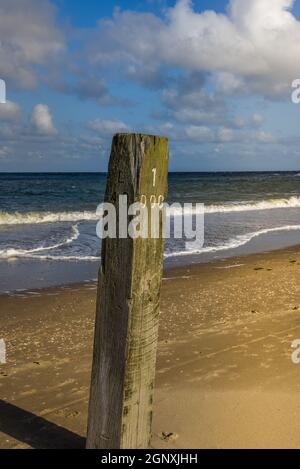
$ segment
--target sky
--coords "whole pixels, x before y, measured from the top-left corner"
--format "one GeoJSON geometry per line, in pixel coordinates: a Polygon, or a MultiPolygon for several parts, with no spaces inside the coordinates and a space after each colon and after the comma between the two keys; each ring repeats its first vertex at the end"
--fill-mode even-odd
{"type": "Polygon", "coordinates": [[[292,82],[300,77],[300,0],[134,0],[130,1],[66,0],[0,0],[0,78],[6,82],[7,103],[0,105],[0,171],[18,172],[31,171],[106,171],[112,137],[115,132],[139,132],[168,136],[170,143],[170,171],[219,171],[300,170],[300,106],[291,101],[292,82]]]}

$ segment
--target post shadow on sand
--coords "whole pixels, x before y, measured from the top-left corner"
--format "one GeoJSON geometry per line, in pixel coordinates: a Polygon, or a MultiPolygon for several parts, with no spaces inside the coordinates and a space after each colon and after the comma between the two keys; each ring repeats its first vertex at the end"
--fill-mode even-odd
{"type": "Polygon", "coordinates": [[[81,449],[85,447],[85,438],[43,418],[35,415],[10,403],[0,400],[0,431],[12,437],[29,445],[35,449],[81,449]]]}

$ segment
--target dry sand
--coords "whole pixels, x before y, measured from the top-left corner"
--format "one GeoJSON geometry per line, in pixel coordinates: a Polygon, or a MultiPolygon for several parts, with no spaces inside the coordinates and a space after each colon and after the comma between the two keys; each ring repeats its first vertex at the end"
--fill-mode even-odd
{"type": "MultiPolygon", "coordinates": [[[[152,447],[157,448],[262,448],[300,447],[300,366],[291,362],[291,341],[300,338],[300,252],[297,247],[286,250],[232,259],[221,262],[166,271],[163,282],[152,447]]],[[[86,428],[96,290],[94,283],[0,297],[1,330],[0,337],[5,339],[7,346],[7,364],[0,366],[0,448],[84,448],[86,428]]]]}

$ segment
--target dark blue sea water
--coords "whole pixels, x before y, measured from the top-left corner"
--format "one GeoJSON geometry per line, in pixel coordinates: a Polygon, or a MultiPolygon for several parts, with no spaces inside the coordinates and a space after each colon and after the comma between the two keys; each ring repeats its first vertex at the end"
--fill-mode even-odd
{"type": "MultiPolygon", "coordinates": [[[[106,182],[106,175],[97,173],[51,174],[11,174],[1,173],[0,181],[0,269],[7,267],[8,279],[10,274],[19,279],[16,273],[31,261],[40,276],[41,270],[51,272],[51,267],[45,267],[47,262],[53,267],[55,263],[68,272],[81,269],[83,273],[78,278],[94,276],[99,260],[101,243],[96,234],[96,207],[103,199],[106,182]],[[92,269],[87,268],[88,264],[95,265],[92,269]]],[[[267,173],[170,173],[169,178],[169,191],[168,202],[205,203],[205,242],[203,247],[187,250],[183,240],[170,239],[166,241],[165,255],[167,264],[177,264],[182,258],[186,262],[204,261],[257,250],[264,248],[270,249],[300,242],[300,173],[295,172],[267,173]]],[[[3,281],[1,291],[11,288],[11,281],[3,281]]],[[[23,283],[18,280],[16,287],[24,287],[23,283]]],[[[47,284],[47,280],[37,286],[47,284]]],[[[64,277],[64,281],[72,280],[64,277]]],[[[31,273],[31,279],[36,277],[31,273]]]]}

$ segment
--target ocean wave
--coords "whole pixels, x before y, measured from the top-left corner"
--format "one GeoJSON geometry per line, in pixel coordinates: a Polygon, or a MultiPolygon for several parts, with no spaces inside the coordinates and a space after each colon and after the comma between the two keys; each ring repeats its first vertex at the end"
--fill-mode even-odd
{"type": "Polygon", "coordinates": [[[300,197],[294,196],[288,198],[272,199],[257,201],[252,201],[248,203],[231,203],[219,205],[211,205],[205,207],[205,213],[213,213],[236,212],[248,211],[265,210],[275,209],[282,208],[300,208],[300,197]]]}
{"type": "Polygon", "coordinates": [[[63,222],[69,222],[89,220],[98,220],[99,216],[95,212],[89,211],[59,212],[27,212],[23,213],[19,212],[10,213],[2,211],[0,211],[0,225],[11,225],[34,224],[48,223],[63,222]]]}
{"type": "Polygon", "coordinates": [[[99,256],[91,256],[85,255],[79,256],[72,255],[68,256],[56,255],[50,255],[46,254],[41,256],[37,255],[31,255],[30,258],[33,259],[43,260],[64,261],[100,261],[101,257],[99,256]]]}
{"type": "MultiPolygon", "coordinates": [[[[300,208],[300,197],[294,196],[288,198],[272,199],[257,201],[250,201],[246,203],[240,202],[230,202],[222,204],[216,205],[208,205],[204,204],[204,214],[230,213],[235,212],[260,211],[275,209],[290,208],[300,208]]],[[[187,215],[195,214],[203,212],[203,208],[199,207],[197,210],[194,203],[194,207],[186,206],[183,212],[187,215]]],[[[182,215],[183,207],[175,207],[169,210],[169,215],[176,216],[182,215]]]]}
{"type": "Polygon", "coordinates": [[[40,256],[35,253],[48,251],[56,249],[67,245],[73,242],[78,239],[80,232],[79,234],[78,225],[73,225],[72,228],[72,235],[61,242],[53,245],[47,246],[43,245],[33,249],[29,249],[27,250],[23,249],[7,248],[9,249],[0,250],[0,259],[19,258],[19,257],[42,258],[46,256],[40,256]]]}
{"type": "Polygon", "coordinates": [[[242,246],[246,244],[256,237],[273,232],[288,231],[300,231],[300,225],[286,225],[284,226],[258,230],[258,231],[238,236],[229,240],[228,242],[223,245],[215,246],[211,246],[199,249],[192,250],[188,250],[166,253],[165,258],[201,254],[222,251],[230,249],[234,249],[242,246]]]}
{"type": "MultiPolygon", "coordinates": [[[[60,243],[49,246],[41,246],[37,248],[29,250],[19,249],[12,249],[0,250],[0,259],[22,258],[26,258],[42,260],[63,261],[99,261],[101,256],[85,255],[61,255],[49,254],[48,251],[70,244],[77,239],[79,235],[79,231],[77,225],[72,227],[74,233],[70,237],[60,243]]],[[[285,226],[263,229],[242,235],[237,236],[231,239],[226,243],[222,245],[204,247],[204,248],[170,252],[164,254],[164,258],[177,257],[191,255],[210,253],[238,248],[246,244],[254,238],[266,234],[273,232],[288,231],[300,231],[300,225],[285,225],[285,226]]]]}
{"type": "MultiPolygon", "coordinates": [[[[72,222],[75,221],[96,221],[100,219],[96,212],[89,211],[59,212],[24,212],[26,213],[16,212],[10,213],[8,212],[0,211],[0,225],[23,225],[45,223],[72,222]]],[[[268,210],[282,208],[300,208],[300,197],[292,196],[294,197],[279,199],[272,199],[257,201],[228,203],[217,205],[205,205],[204,212],[208,214],[213,213],[245,212],[259,210],[268,210]]],[[[177,216],[181,215],[182,209],[175,207],[170,214],[177,216]]],[[[187,207],[185,209],[185,214],[195,214],[195,206],[192,210],[187,207]]]]}
{"type": "MultiPolygon", "coordinates": [[[[34,224],[66,222],[83,221],[95,221],[99,220],[99,215],[94,211],[47,212],[24,212],[26,213],[16,212],[11,213],[3,211],[0,211],[0,225],[11,225],[34,224]]],[[[294,196],[288,198],[272,199],[257,201],[251,201],[247,203],[237,202],[226,203],[217,205],[205,205],[204,212],[208,214],[237,212],[265,210],[285,208],[300,208],[300,197],[294,196]]],[[[169,214],[177,216],[181,215],[183,209],[175,207],[169,214]]],[[[196,213],[195,206],[191,209],[188,207],[185,208],[185,214],[192,214],[196,213]]]]}

